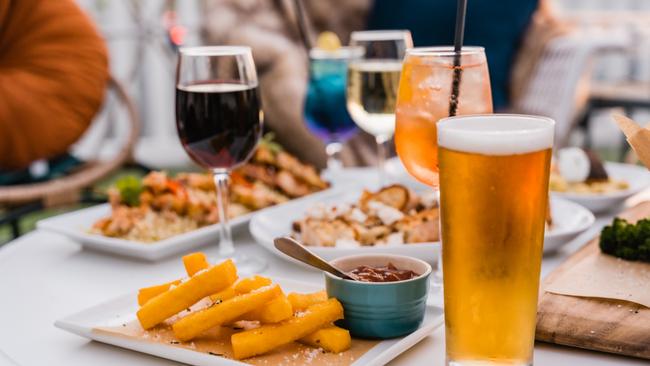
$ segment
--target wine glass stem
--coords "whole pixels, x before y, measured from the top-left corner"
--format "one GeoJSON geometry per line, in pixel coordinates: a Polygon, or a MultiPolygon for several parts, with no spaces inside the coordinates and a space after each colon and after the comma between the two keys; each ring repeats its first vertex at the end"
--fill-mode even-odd
{"type": "Polygon", "coordinates": [[[217,207],[219,215],[220,238],[219,245],[219,257],[227,257],[232,255],[235,251],[232,239],[231,229],[228,216],[229,188],[229,176],[228,172],[218,171],[214,171],[214,179],[217,195],[217,207]]]}
{"type": "Polygon", "coordinates": [[[342,163],[340,159],[340,153],[342,149],[342,144],[339,142],[331,142],[326,145],[327,162],[327,166],[328,170],[333,171],[337,171],[342,169],[342,163]]]}
{"type": "Polygon", "coordinates": [[[387,142],[389,139],[389,137],[382,135],[380,135],[375,137],[376,142],[377,146],[377,166],[379,182],[382,187],[385,183],[386,178],[385,175],[385,163],[387,152],[387,142]]]}

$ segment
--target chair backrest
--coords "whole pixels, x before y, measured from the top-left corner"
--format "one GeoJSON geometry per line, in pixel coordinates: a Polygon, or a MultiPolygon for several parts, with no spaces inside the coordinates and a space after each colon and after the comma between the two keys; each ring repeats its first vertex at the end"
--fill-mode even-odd
{"type": "Polygon", "coordinates": [[[47,207],[75,202],[79,199],[81,190],[88,187],[117,169],[131,157],[140,129],[140,122],[137,111],[133,102],[126,92],[124,88],[118,81],[111,77],[108,86],[110,91],[114,92],[120,104],[126,109],[130,129],[125,141],[116,155],[110,159],[89,161],[85,163],[76,171],[68,175],[45,182],[29,184],[0,187],[0,206],[7,206],[18,205],[30,202],[41,201],[47,207]]]}
{"type": "Polygon", "coordinates": [[[590,64],[596,54],[600,52],[616,49],[624,49],[627,45],[627,39],[615,36],[610,37],[596,36],[591,36],[578,32],[574,32],[549,41],[522,96],[514,107],[516,112],[521,113],[541,115],[553,118],[556,122],[556,141],[559,146],[566,144],[576,117],[579,112],[579,107],[576,102],[579,82],[590,77],[590,64]]]}

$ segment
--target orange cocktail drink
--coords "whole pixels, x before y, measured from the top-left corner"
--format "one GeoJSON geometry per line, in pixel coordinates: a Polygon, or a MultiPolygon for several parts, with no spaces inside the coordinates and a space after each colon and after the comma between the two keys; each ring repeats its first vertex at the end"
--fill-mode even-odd
{"type": "Polygon", "coordinates": [[[492,113],[492,101],[487,63],[483,47],[462,47],[459,66],[454,66],[455,54],[452,47],[429,47],[408,49],[403,64],[399,88],[396,109],[396,119],[395,142],[398,155],[409,173],[418,180],[430,186],[438,186],[437,132],[436,125],[439,119],[450,116],[450,99],[455,67],[461,68],[458,101],[456,115],[492,113]]]}

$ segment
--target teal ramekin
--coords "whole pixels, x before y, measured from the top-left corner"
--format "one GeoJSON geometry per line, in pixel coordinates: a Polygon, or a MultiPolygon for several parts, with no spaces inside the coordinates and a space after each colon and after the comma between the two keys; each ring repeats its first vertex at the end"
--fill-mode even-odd
{"type": "Polygon", "coordinates": [[[409,269],[421,275],[415,278],[403,281],[376,283],[345,280],[325,272],[325,280],[328,296],[337,298],[344,307],[344,319],[338,321],[337,325],[349,330],[354,337],[374,339],[385,339],[399,337],[410,333],[418,329],[424,319],[429,283],[429,277],[432,270],[429,264],[421,260],[407,256],[375,254],[346,256],[336,259],[330,262],[345,271],[350,271],[362,265],[373,266],[386,266],[389,262],[401,269],[409,269]]]}

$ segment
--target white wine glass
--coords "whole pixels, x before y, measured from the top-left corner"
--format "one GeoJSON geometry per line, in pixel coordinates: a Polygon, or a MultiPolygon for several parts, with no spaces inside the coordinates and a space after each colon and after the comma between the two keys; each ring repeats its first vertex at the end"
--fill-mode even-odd
{"type": "Polygon", "coordinates": [[[363,130],[374,136],[377,146],[377,167],[380,185],[385,183],[385,175],[384,166],[387,154],[387,144],[393,136],[395,128],[395,108],[402,64],[406,49],[413,47],[411,33],[407,30],[374,30],[353,32],[350,39],[350,46],[363,48],[364,53],[361,58],[351,61],[348,67],[347,90],[347,108],[354,122],[363,130]]]}

